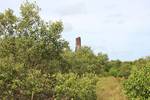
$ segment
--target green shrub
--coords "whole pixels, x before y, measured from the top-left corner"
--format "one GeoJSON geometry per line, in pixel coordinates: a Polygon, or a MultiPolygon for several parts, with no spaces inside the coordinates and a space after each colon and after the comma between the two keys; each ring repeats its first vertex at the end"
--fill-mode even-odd
{"type": "Polygon", "coordinates": [[[0,63],[0,99],[14,100],[19,99],[23,99],[40,98],[42,94],[44,97],[45,93],[50,93],[51,91],[51,82],[50,78],[48,74],[44,74],[40,71],[42,70],[30,69],[25,69],[25,67],[20,64],[14,64],[12,63],[8,60],[7,62],[9,61],[9,63],[6,63],[5,64],[4,60],[3,58],[3,63],[0,63]]]}
{"type": "Polygon", "coordinates": [[[148,64],[140,68],[137,68],[133,69],[133,70],[131,74],[128,79],[124,82],[124,88],[126,92],[127,95],[132,99],[145,100],[149,100],[150,98],[150,64],[148,64]]]}
{"type": "Polygon", "coordinates": [[[95,89],[96,91],[95,85],[96,87],[96,83],[98,79],[95,75],[91,74],[79,76],[78,75],[73,73],[66,74],[62,74],[58,73],[60,74],[56,74],[56,83],[57,81],[55,89],[56,98],[58,99],[60,99],[64,98],[66,100],[70,99],[79,100],[96,100],[96,93],[95,89]]]}

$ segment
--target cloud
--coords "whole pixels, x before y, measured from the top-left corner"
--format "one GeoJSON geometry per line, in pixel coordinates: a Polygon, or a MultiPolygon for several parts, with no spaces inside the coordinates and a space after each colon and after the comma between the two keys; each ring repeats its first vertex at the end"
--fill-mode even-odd
{"type": "Polygon", "coordinates": [[[115,18],[126,17],[121,13],[112,13],[106,16],[108,18],[115,18]]]}
{"type": "Polygon", "coordinates": [[[123,19],[107,19],[102,22],[105,24],[125,24],[126,21],[123,19]]]}
{"type": "Polygon", "coordinates": [[[106,5],[105,8],[109,10],[111,10],[117,8],[117,5],[115,4],[109,4],[111,5],[106,5]]]}
{"type": "Polygon", "coordinates": [[[84,3],[75,3],[77,4],[64,5],[60,7],[61,8],[56,10],[57,14],[61,15],[62,16],[76,15],[81,14],[86,14],[86,9],[84,3]]]}
{"type": "Polygon", "coordinates": [[[64,22],[64,32],[71,32],[73,29],[72,25],[71,24],[71,23],[64,22]]]}

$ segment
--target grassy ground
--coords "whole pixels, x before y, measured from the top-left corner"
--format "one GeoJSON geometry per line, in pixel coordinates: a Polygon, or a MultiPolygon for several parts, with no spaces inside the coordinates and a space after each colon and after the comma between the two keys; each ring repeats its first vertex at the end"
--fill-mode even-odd
{"type": "Polygon", "coordinates": [[[104,78],[100,79],[100,80],[97,84],[96,92],[97,96],[97,100],[128,100],[126,96],[124,94],[122,90],[121,84],[121,80],[117,79],[113,77],[108,77],[104,78]]]}

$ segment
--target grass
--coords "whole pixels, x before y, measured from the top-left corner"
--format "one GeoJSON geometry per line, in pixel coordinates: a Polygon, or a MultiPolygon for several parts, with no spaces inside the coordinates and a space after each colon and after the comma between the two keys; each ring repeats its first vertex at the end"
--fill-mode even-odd
{"type": "Polygon", "coordinates": [[[101,78],[99,82],[97,84],[96,88],[97,100],[128,100],[126,96],[124,94],[122,90],[121,80],[113,77],[104,77],[106,78],[101,78]]]}

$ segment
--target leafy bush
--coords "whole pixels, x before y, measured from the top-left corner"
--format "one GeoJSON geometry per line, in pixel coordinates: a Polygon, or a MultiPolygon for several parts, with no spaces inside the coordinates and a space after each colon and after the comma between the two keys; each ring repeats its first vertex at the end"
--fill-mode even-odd
{"type": "Polygon", "coordinates": [[[124,90],[125,88],[126,93],[131,99],[142,100],[149,100],[150,98],[150,64],[146,64],[145,66],[141,66],[140,68],[134,68],[131,74],[127,80],[125,81],[124,86],[124,90]]]}
{"type": "Polygon", "coordinates": [[[114,61],[116,60],[112,61],[110,61],[109,64],[110,68],[111,67],[109,71],[109,75],[112,76],[117,77],[121,77],[128,78],[128,77],[130,74],[131,69],[133,65],[132,66],[132,62],[122,62],[118,60],[114,61]]]}
{"type": "Polygon", "coordinates": [[[14,64],[10,62],[10,60],[6,59],[8,60],[6,64],[4,61],[4,58],[1,64],[0,62],[0,99],[27,99],[41,97],[41,95],[45,95],[46,93],[50,93],[51,91],[51,79],[48,74],[43,74],[41,70],[31,69],[27,69],[21,64],[14,64]],[[8,62],[9,60],[9,64],[8,62]]]}
{"type": "Polygon", "coordinates": [[[39,8],[36,4],[32,3],[29,3],[28,1],[21,5],[20,12],[21,18],[20,16],[18,17],[14,15],[12,10],[10,9],[6,10],[4,13],[0,13],[0,99],[5,99],[10,100],[15,99],[21,99],[26,100],[31,99],[52,97],[53,93],[52,89],[53,83],[51,82],[54,82],[51,74],[56,72],[57,71],[62,71],[59,68],[61,61],[61,54],[63,51],[65,47],[64,48],[66,42],[61,38],[61,33],[63,29],[63,27],[62,23],[57,21],[55,22],[48,23],[48,22],[43,21],[39,15],[39,8]]]}
{"type": "Polygon", "coordinates": [[[56,98],[59,99],[64,98],[66,100],[74,99],[75,100],[96,100],[96,83],[98,80],[97,76],[96,76],[93,74],[91,74],[79,76],[76,74],[72,73],[66,74],[62,74],[58,73],[57,75],[56,73],[56,85],[55,90],[56,98]]]}
{"type": "Polygon", "coordinates": [[[65,63],[63,67],[65,69],[67,69],[68,67],[69,72],[73,72],[79,74],[77,75],[81,75],[85,73],[92,73],[99,74],[103,74],[108,71],[109,67],[107,66],[108,60],[108,56],[106,54],[100,53],[97,55],[95,55],[93,51],[92,51],[90,47],[84,46],[82,47],[78,50],[75,52],[70,51],[72,50],[67,50],[62,54],[63,60],[64,58],[65,63]]]}

